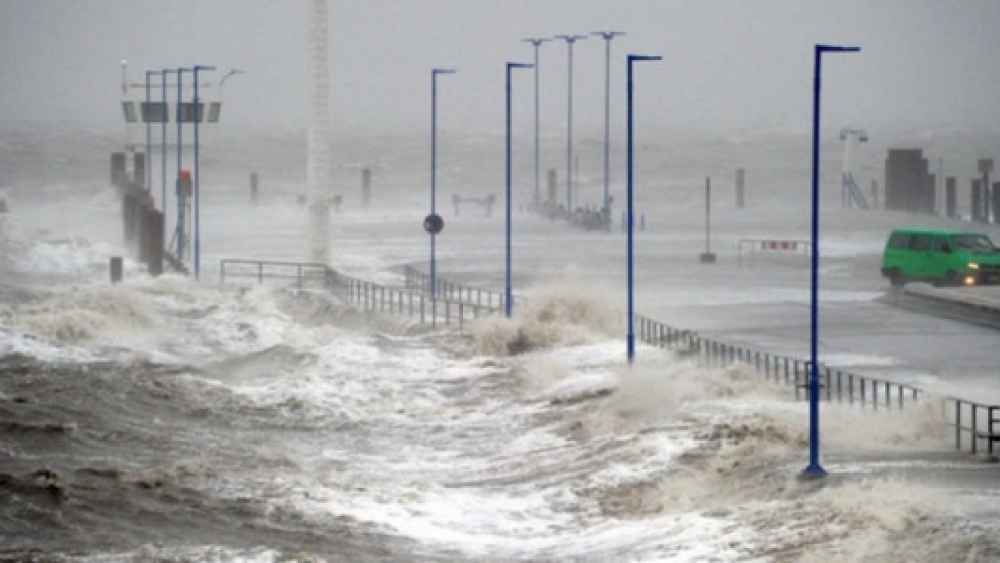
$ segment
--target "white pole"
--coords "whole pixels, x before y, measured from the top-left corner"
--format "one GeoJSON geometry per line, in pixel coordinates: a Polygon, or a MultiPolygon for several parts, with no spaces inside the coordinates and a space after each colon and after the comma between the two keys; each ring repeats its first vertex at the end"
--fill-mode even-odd
{"type": "Polygon", "coordinates": [[[309,36],[310,57],[312,81],[311,90],[311,118],[308,135],[307,178],[309,210],[309,253],[311,261],[325,264],[329,263],[329,207],[331,182],[330,165],[330,129],[328,108],[329,90],[328,51],[328,12],[326,0],[313,0],[309,36]]]}

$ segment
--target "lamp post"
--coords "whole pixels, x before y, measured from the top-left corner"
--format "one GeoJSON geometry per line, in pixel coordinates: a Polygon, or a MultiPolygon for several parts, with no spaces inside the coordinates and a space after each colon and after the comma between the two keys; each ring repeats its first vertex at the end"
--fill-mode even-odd
{"type": "MultiPolygon", "coordinates": [[[[163,106],[163,113],[161,123],[161,207],[165,220],[167,207],[166,196],[166,172],[167,150],[167,123],[169,119],[169,112],[167,102],[167,74],[175,72],[175,69],[161,69],[161,99],[163,106]]],[[[163,227],[166,228],[166,223],[164,219],[163,227]]]]}
{"type": "Polygon", "coordinates": [[[573,100],[572,96],[573,86],[573,47],[576,41],[588,38],[584,35],[558,35],[554,38],[562,39],[567,43],[568,49],[568,92],[567,137],[567,212],[568,216],[572,216],[572,191],[573,187],[572,178],[572,155],[573,151],[572,134],[572,130],[573,100]]]}
{"type": "Polygon", "coordinates": [[[512,69],[519,68],[532,68],[532,64],[507,62],[506,67],[506,261],[505,284],[505,314],[509,319],[512,314],[511,252],[512,222],[512,198],[511,175],[511,82],[512,69]]]}
{"type": "Polygon", "coordinates": [[[151,117],[150,80],[151,76],[162,73],[162,71],[157,71],[145,70],[145,100],[143,108],[140,113],[145,123],[146,130],[145,169],[145,176],[144,180],[147,193],[152,194],[151,177],[151,130],[150,115],[151,117]]]}
{"type": "MultiPolygon", "coordinates": [[[[432,72],[431,121],[431,170],[430,211],[431,215],[436,215],[436,162],[437,114],[437,76],[443,74],[453,74],[457,71],[453,69],[442,69],[434,68],[432,72]]],[[[432,299],[436,299],[436,233],[432,230],[430,234],[430,293],[432,299]]]]}
{"type": "Polygon", "coordinates": [[[811,295],[810,384],[810,455],[809,464],[803,473],[812,476],[820,477],[826,474],[819,461],[819,380],[817,355],[818,349],[818,303],[819,225],[819,157],[821,70],[822,54],[828,52],[860,52],[860,47],[850,47],[816,44],[814,54],[813,134],[812,139],[812,226],[811,295]]]}
{"type": "Polygon", "coordinates": [[[194,201],[193,210],[194,214],[193,229],[194,242],[193,251],[193,260],[195,279],[200,279],[200,183],[199,171],[200,161],[199,138],[199,127],[202,117],[201,104],[199,96],[199,84],[198,80],[199,72],[215,71],[215,66],[195,65],[193,69],[193,105],[194,131],[194,172],[193,191],[194,201]]]}
{"type": "Polygon", "coordinates": [[[539,48],[543,42],[551,41],[551,39],[537,37],[521,39],[523,41],[529,43],[534,47],[534,153],[534,164],[535,182],[534,202],[537,206],[541,200],[540,191],[540,109],[539,66],[539,48]]]}
{"type": "Polygon", "coordinates": [[[176,184],[177,214],[177,222],[175,231],[177,239],[177,258],[179,262],[183,262],[184,238],[184,217],[183,200],[181,189],[180,180],[183,162],[182,126],[184,121],[182,111],[183,89],[183,73],[194,71],[190,68],[177,67],[176,71],[177,77],[177,93],[176,112],[177,134],[177,171],[175,183],[176,184]]]}
{"type": "Polygon", "coordinates": [[[635,354],[633,294],[633,66],[634,62],[658,61],[663,58],[659,56],[633,55],[626,56],[627,64],[627,182],[627,308],[627,328],[626,343],[627,360],[629,364],[633,363],[635,354]]]}
{"type": "Polygon", "coordinates": [[[625,32],[607,31],[602,31],[598,32],[592,32],[592,35],[599,36],[604,39],[605,43],[605,116],[604,149],[604,179],[603,220],[606,230],[609,229],[610,221],[609,182],[609,164],[610,144],[609,140],[610,122],[610,62],[611,42],[617,36],[624,36],[625,32]]]}

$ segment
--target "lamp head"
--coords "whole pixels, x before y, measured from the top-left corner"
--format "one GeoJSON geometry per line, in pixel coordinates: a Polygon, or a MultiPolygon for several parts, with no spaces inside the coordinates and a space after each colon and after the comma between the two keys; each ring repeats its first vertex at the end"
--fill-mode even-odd
{"type": "Polygon", "coordinates": [[[615,31],[596,31],[591,33],[591,35],[602,37],[604,39],[610,41],[615,37],[627,35],[625,32],[615,31]]]}

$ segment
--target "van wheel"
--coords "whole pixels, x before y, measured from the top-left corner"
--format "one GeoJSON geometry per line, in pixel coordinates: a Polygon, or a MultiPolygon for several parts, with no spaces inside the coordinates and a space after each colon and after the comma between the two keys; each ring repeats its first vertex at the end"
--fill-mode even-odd
{"type": "Polygon", "coordinates": [[[898,268],[892,268],[889,272],[889,278],[891,286],[897,288],[901,287],[905,284],[905,280],[901,274],[898,268]]]}
{"type": "Polygon", "coordinates": [[[945,277],[941,285],[945,287],[952,287],[961,285],[960,280],[958,274],[954,271],[948,271],[945,275],[945,277]]]}

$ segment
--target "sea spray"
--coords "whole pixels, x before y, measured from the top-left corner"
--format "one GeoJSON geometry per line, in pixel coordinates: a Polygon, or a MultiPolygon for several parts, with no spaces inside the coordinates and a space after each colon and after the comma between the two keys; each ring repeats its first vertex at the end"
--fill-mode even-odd
{"type": "Polygon", "coordinates": [[[11,325],[59,343],[74,343],[87,341],[108,340],[136,331],[152,327],[157,322],[157,316],[132,290],[121,287],[89,287],[66,293],[57,293],[44,300],[16,307],[9,313],[11,325]]]}
{"type": "Polygon", "coordinates": [[[605,340],[618,325],[616,315],[607,300],[602,299],[594,289],[581,284],[562,284],[555,282],[538,286],[529,293],[527,303],[518,308],[513,318],[492,317],[475,324],[473,328],[474,346],[475,353],[497,356],[515,355],[537,349],[594,342],[605,340]]]}

